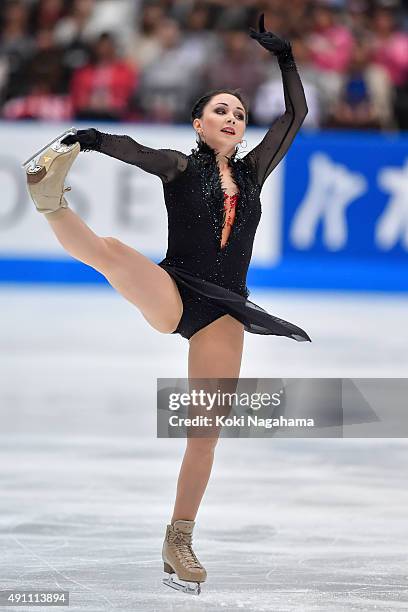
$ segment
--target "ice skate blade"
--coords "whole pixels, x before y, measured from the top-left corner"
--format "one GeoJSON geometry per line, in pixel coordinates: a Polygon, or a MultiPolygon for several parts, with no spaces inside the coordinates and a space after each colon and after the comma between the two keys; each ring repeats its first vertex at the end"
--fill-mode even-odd
{"type": "Polygon", "coordinates": [[[60,141],[67,136],[73,134],[77,134],[77,129],[73,127],[61,134],[35,153],[21,165],[24,168],[30,164],[31,164],[30,171],[32,171],[39,166],[36,163],[37,158],[45,151],[50,147],[55,151],[60,152],[66,152],[73,148],[74,145],[69,145],[61,144],[60,141]]]}
{"type": "Polygon", "coordinates": [[[190,582],[184,581],[177,578],[173,578],[174,574],[170,574],[169,576],[163,579],[163,584],[169,587],[187,594],[194,595],[199,595],[201,592],[201,587],[200,583],[190,582]]]}

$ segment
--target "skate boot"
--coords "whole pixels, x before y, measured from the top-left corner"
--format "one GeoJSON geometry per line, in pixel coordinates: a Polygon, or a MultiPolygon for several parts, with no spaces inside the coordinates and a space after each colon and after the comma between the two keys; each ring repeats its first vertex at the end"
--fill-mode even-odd
{"type": "Polygon", "coordinates": [[[26,166],[30,166],[33,168],[36,164],[35,162],[39,155],[45,151],[53,145],[57,143],[61,143],[64,138],[70,135],[76,135],[78,132],[76,128],[72,127],[61,134],[45,145],[35,153],[22,164],[22,167],[26,168],[26,166]]]}
{"type": "MultiPolygon", "coordinates": [[[[49,213],[69,206],[64,197],[64,193],[70,190],[70,187],[64,187],[64,182],[67,174],[77,156],[80,151],[80,146],[78,142],[73,145],[65,145],[57,141],[46,149],[37,162],[26,168],[26,172],[27,184],[30,195],[38,211],[42,213],[49,213]]],[[[36,157],[37,153],[30,161],[36,157]]]]}
{"type": "Polygon", "coordinates": [[[164,564],[164,570],[169,576],[163,579],[163,583],[172,588],[190,594],[199,595],[201,591],[201,587],[200,583],[205,581],[207,576],[206,571],[197,558],[192,549],[192,534],[195,522],[186,520],[176,520],[173,525],[167,525],[165,540],[163,544],[162,557],[164,564]]]}

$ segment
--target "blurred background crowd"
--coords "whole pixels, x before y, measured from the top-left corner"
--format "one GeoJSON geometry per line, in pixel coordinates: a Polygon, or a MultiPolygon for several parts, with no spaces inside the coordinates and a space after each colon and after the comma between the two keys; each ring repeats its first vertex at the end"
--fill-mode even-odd
{"type": "Polygon", "coordinates": [[[259,14],[264,11],[266,28],[290,40],[306,94],[309,112],[304,125],[311,128],[406,130],[408,125],[408,0],[289,0],[197,0],[2,0],[0,7],[0,117],[6,120],[26,119],[65,120],[71,119],[145,122],[188,123],[193,102],[207,90],[223,87],[240,88],[250,104],[249,124],[266,126],[283,111],[282,82],[277,60],[247,35],[249,26],[257,28],[259,14]]]}

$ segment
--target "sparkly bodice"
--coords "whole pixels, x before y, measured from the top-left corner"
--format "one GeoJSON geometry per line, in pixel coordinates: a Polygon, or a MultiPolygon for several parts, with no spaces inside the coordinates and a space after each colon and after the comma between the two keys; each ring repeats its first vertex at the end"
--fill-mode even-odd
{"type": "Polygon", "coordinates": [[[252,253],[253,243],[257,227],[261,216],[260,189],[256,179],[255,167],[247,161],[235,159],[230,162],[231,175],[238,191],[230,197],[223,189],[214,150],[203,147],[189,155],[186,170],[175,180],[164,184],[164,192],[168,218],[168,247],[165,260],[161,263],[182,267],[206,280],[213,282],[247,296],[246,277],[252,253]]]}
{"type": "Polygon", "coordinates": [[[200,143],[189,155],[170,149],[151,149],[126,136],[98,133],[98,151],[139,167],[159,177],[162,181],[168,218],[168,246],[165,259],[161,263],[181,267],[192,274],[247,296],[246,279],[256,231],[261,215],[260,193],[265,180],[284,156],[307,114],[307,107],[301,82],[295,64],[292,62],[281,66],[286,112],[276,119],[260,143],[242,158],[234,154],[227,161],[233,182],[237,187],[237,192],[230,197],[224,192],[219,170],[216,151],[204,143],[200,143]]]}

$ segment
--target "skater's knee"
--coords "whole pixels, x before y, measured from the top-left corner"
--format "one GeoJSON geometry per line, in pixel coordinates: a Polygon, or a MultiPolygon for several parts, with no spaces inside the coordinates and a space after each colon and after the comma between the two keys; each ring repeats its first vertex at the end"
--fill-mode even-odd
{"type": "Polygon", "coordinates": [[[121,255],[123,254],[123,249],[124,245],[121,241],[114,237],[101,237],[101,241],[103,246],[102,252],[105,268],[109,269],[120,262],[121,255]]]}
{"type": "Polygon", "coordinates": [[[113,253],[111,254],[114,254],[120,251],[123,246],[123,243],[115,237],[109,237],[111,236],[107,237],[102,237],[102,239],[106,245],[107,249],[113,253]]]}
{"type": "Polygon", "coordinates": [[[118,249],[114,243],[117,240],[113,238],[106,238],[95,236],[91,243],[80,249],[77,245],[73,247],[65,241],[60,241],[67,251],[76,259],[92,267],[99,272],[107,277],[118,267],[117,263],[118,259],[117,253],[118,249]]]}
{"type": "Polygon", "coordinates": [[[199,456],[203,456],[210,453],[213,453],[217,444],[219,440],[218,436],[213,437],[192,437],[187,439],[187,449],[191,452],[195,453],[199,456]]]}

